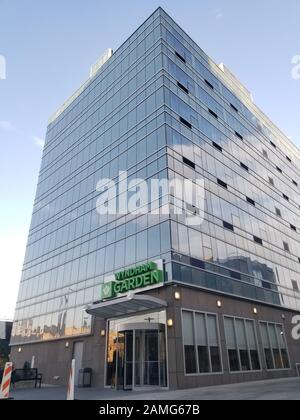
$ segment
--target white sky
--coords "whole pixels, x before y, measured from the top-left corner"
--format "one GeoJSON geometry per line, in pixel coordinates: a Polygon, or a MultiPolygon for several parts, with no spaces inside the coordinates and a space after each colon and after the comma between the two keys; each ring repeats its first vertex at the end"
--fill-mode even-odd
{"type": "Polygon", "coordinates": [[[27,231],[22,232],[18,231],[19,232],[1,233],[0,242],[0,265],[1,269],[0,276],[0,319],[13,319],[15,306],[18,292],[18,287],[20,279],[24,256],[25,252],[27,231]]]}

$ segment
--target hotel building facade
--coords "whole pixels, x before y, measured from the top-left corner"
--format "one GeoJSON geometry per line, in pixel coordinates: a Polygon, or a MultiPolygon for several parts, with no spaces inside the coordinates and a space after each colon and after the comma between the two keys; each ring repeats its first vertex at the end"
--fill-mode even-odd
{"type": "Polygon", "coordinates": [[[76,380],[79,368],[92,368],[92,386],[129,390],[146,389],[175,389],[245,381],[296,376],[300,360],[300,342],[292,338],[293,317],[300,314],[300,152],[254,103],[250,93],[224,65],[216,65],[199,47],[163,10],[159,7],[115,53],[110,50],[92,67],[89,80],[59,109],[49,121],[16,309],[11,344],[11,358],[18,368],[35,356],[35,365],[43,375],[46,383],[64,385],[72,358],[76,359],[76,380]],[[129,179],[204,180],[203,208],[193,201],[179,200],[174,188],[148,198],[156,212],[101,214],[97,210],[103,191],[99,189],[99,181],[107,180],[106,192],[112,190],[109,180],[116,181],[116,199],[126,194],[118,175],[126,171],[129,179]],[[203,218],[200,224],[187,224],[188,216],[203,218]]]}

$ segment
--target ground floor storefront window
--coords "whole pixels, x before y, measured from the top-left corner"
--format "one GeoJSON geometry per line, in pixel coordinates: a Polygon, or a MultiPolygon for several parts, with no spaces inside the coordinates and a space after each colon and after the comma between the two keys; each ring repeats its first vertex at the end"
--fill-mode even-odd
{"type": "Polygon", "coordinates": [[[230,372],[255,371],[261,370],[261,367],[258,348],[257,339],[255,329],[255,324],[253,320],[225,316],[224,319],[224,324],[230,372]]]}
{"type": "Polygon", "coordinates": [[[202,313],[183,310],[182,313],[182,325],[184,349],[185,373],[190,374],[221,373],[222,369],[219,340],[219,335],[217,323],[217,316],[213,314],[202,313]]]}
{"type": "Polygon", "coordinates": [[[270,323],[266,322],[260,322],[260,328],[262,339],[263,345],[266,364],[268,370],[283,369],[290,369],[290,364],[289,359],[283,326],[279,324],[270,323]]]}

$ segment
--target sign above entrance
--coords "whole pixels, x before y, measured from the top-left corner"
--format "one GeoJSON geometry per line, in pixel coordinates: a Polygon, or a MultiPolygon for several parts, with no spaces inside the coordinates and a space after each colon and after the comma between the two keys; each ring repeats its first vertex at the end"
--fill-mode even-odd
{"type": "Polygon", "coordinates": [[[102,285],[102,300],[105,300],[114,298],[121,294],[125,294],[138,289],[142,289],[154,287],[163,282],[163,269],[162,260],[155,262],[150,262],[119,272],[114,275],[114,280],[107,282],[102,285]]]}

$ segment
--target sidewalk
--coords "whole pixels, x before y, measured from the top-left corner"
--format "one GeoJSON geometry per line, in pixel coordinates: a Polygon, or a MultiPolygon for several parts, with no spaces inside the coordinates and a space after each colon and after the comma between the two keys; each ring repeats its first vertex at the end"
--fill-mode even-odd
{"type": "MultiPolygon", "coordinates": [[[[289,378],[286,379],[251,382],[209,387],[184,390],[168,391],[133,392],[116,391],[112,390],[102,390],[95,388],[87,389],[77,388],[75,392],[75,398],[79,400],[101,400],[105,401],[110,400],[174,400],[172,401],[181,400],[300,400],[300,378],[289,378]]],[[[49,387],[45,386],[40,389],[23,389],[12,391],[11,396],[17,400],[66,400],[66,389],[58,387],[49,387]]]]}

